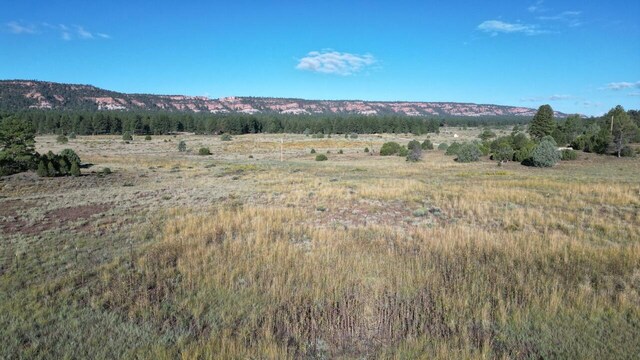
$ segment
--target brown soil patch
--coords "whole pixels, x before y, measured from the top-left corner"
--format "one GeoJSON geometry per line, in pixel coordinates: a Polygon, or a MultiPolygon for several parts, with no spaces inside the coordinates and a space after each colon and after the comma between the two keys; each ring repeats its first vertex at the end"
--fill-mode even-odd
{"type": "Polygon", "coordinates": [[[41,222],[31,225],[27,225],[26,220],[18,219],[10,223],[0,223],[0,227],[3,232],[11,233],[18,232],[29,235],[34,235],[49,230],[57,228],[62,228],[75,221],[83,219],[87,219],[94,215],[104,212],[111,208],[112,204],[95,204],[93,205],[84,205],[75,207],[63,208],[54,210],[47,213],[41,222]]]}

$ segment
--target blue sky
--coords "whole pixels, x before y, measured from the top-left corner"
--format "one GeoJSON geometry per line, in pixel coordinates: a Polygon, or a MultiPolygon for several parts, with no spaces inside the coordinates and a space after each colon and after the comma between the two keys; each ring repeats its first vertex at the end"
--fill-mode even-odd
{"type": "Polygon", "coordinates": [[[559,111],[598,115],[619,104],[628,109],[640,109],[640,1],[634,1],[457,1],[441,2],[419,1],[202,1],[64,1],[0,0],[0,79],[31,79],[88,84],[123,92],[225,96],[267,96],[315,99],[347,99],[475,102],[536,107],[547,102],[559,111]]]}

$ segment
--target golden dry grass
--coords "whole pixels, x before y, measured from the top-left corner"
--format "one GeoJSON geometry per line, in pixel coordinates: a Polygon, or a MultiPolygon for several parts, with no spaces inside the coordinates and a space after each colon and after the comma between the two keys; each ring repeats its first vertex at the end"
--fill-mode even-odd
{"type": "MultiPolygon", "coordinates": [[[[76,240],[55,232],[45,233],[40,241],[16,233],[2,253],[11,254],[22,241],[63,254],[55,263],[70,270],[44,280],[43,275],[21,273],[12,256],[4,257],[2,288],[36,301],[45,287],[51,302],[44,309],[69,312],[68,319],[46,327],[41,346],[27,345],[32,354],[78,355],[95,348],[90,345],[54,347],[51,343],[59,325],[73,334],[89,333],[94,342],[110,336],[119,346],[119,354],[107,347],[99,354],[149,358],[629,358],[640,350],[640,165],[639,161],[586,155],[576,163],[562,163],[551,169],[533,169],[510,163],[499,168],[491,161],[460,165],[437,151],[426,152],[424,161],[413,165],[397,157],[372,156],[360,151],[363,145],[377,148],[392,136],[362,136],[358,139],[312,139],[297,135],[287,136],[285,161],[280,162],[279,136],[246,135],[225,143],[214,137],[184,136],[189,147],[209,146],[214,154],[209,157],[178,153],[176,137],[154,137],[154,141],[122,145],[117,138],[81,138],[73,145],[83,159],[89,159],[97,170],[107,165],[117,169],[110,183],[97,182],[94,190],[81,187],[95,175],[76,180],[60,208],[97,200],[113,203],[110,213],[87,220],[85,225],[109,230],[104,261],[77,262],[67,246],[78,241],[101,243],[94,233],[76,235],[76,240]],[[77,330],[71,323],[87,310],[102,324],[112,315],[119,320],[110,332],[98,331],[89,323],[77,330]],[[328,162],[314,162],[309,148],[332,149],[328,162]],[[18,292],[16,280],[27,277],[34,285],[18,292]],[[131,218],[131,222],[104,223],[107,218],[131,218]],[[355,150],[338,156],[333,149],[355,150]]],[[[31,188],[40,194],[26,200],[46,199],[47,210],[32,209],[18,217],[35,221],[46,216],[58,191],[50,183],[38,182],[31,188]]],[[[8,329],[21,329],[43,315],[22,314],[14,320],[2,319],[8,329]]],[[[5,298],[5,307],[17,306],[19,297],[5,298]]],[[[17,194],[18,187],[6,182],[7,194],[17,194]]],[[[3,355],[17,354],[12,341],[3,355]]],[[[39,258],[26,254],[22,263],[39,258]]]]}

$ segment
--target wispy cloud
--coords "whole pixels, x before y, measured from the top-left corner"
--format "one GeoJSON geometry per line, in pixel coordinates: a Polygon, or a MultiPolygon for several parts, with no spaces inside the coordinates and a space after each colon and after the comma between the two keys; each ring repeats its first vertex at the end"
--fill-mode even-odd
{"type": "Polygon", "coordinates": [[[18,35],[25,34],[57,34],[62,39],[68,41],[75,39],[80,39],[87,40],[100,38],[103,39],[111,39],[110,35],[103,33],[94,33],[86,29],[84,26],[78,25],[53,24],[45,22],[37,24],[20,22],[16,21],[12,21],[5,24],[7,29],[10,33],[18,35]]]}
{"type": "Polygon", "coordinates": [[[542,0],[538,0],[533,4],[528,7],[527,10],[532,13],[543,12],[547,10],[542,7],[544,1],[542,0]]]}
{"type": "Polygon", "coordinates": [[[570,100],[575,98],[575,96],[571,95],[559,94],[555,94],[557,95],[545,96],[540,96],[521,98],[520,100],[523,102],[531,102],[550,101],[559,101],[570,100]]]}
{"type": "Polygon", "coordinates": [[[621,90],[635,88],[640,88],[640,81],[635,81],[637,82],[613,82],[606,85],[603,89],[614,90],[621,90]]]}
{"type": "Polygon", "coordinates": [[[369,54],[362,55],[347,53],[343,53],[331,50],[311,51],[305,57],[301,58],[296,66],[296,69],[328,74],[335,74],[345,76],[354,74],[363,70],[363,69],[376,63],[377,61],[373,55],[369,54]]]}
{"type": "Polygon", "coordinates": [[[635,97],[640,97],[640,92],[631,92],[633,93],[629,93],[628,96],[635,97]]]}
{"type": "Polygon", "coordinates": [[[76,25],[75,27],[77,36],[82,39],[93,39],[94,37],[92,33],[84,29],[84,27],[76,25]]]}
{"type": "Polygon", "coordinates": [[[557,21],[566,23],[569,27],[576,27],[582,25],[582,21],[581,21],[580,17],[582,13],[581,11],[565,11],[555,15],[545,16],[540,16],[536,18],[543,21],[557,21]]]}
{"type": "Polygon", "coordinates": [[[519,33],[531,36],[536,35],[544,34],[548,32],[548,31],[540,29],[537,25],[533,25],[518,23],[511,23],[505,22],[498,20],[487,20],[478,25],[477,29],[495,36],[501,33],[519,33]]]}
{"type": "Polygon", "coordinates": [[[18,22],[14,21],[12,21],[5,24],[7,29],[10,33],[17,34],[36,34],[37,30],[35,26],[30,24],[22,24],[18,22]]]}

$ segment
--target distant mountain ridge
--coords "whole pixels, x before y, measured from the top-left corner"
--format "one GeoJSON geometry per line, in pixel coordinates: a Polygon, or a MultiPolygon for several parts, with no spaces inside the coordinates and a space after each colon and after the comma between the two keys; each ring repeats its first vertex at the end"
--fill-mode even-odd
{"type": "MultiPolygon", "coordinates": [[[[385,115],[392,114],[412,116],[520,116],[531,117],[537,110],[531,108],[499,105],[447,102],[376,101],[344,100],[311,100],[288,98],[254,97],[227,97],[216,99],[201,96],[130,94],[101,89],[90,85],[68,84],[29,80],[0,80],[0,109],[9,110],[39,109],[80,110],[156,110],[216,113],[243,113],[247,114],[266,113],[295,114],[342,114],[385,115]]],[[[563,117],[567,115],[556,111],[556,116],[563,117]]]]}

